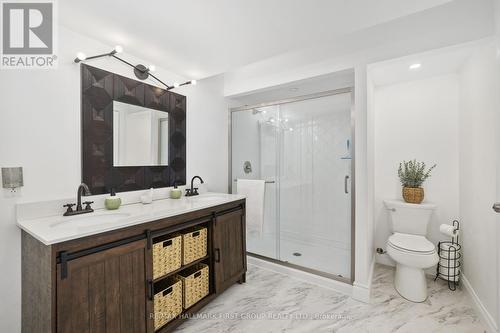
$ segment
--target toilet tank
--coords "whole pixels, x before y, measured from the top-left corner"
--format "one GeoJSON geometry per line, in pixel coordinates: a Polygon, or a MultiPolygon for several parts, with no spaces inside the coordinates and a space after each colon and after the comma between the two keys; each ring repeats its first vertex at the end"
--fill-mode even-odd
{"type": "Polygon", "coordinates": [[[412,204],[397,200],[384,200],[384,204],[389,213],[392,224],[392,231],[395,232],[426,236],[427,231],[427,227],[430,221],[432,214],[436,207],[436,205],[431,203],[417,204],[412,204]]]}

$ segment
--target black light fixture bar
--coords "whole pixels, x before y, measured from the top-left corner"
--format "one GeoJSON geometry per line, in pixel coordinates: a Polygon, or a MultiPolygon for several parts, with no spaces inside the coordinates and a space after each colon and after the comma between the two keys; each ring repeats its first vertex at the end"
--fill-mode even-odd
{"type": "MultiPolygon", "coordinates": [[[[94,56],[84,58],[86,59],[84,60],[90,60],[103,57],[111,55],[108,53],[105,54],[102,54],[94,56]]],[[[81,61],[83,61],[77,58],[74,61],[77,63],[81,61]]]]}
{"type": "Polygon", "coordinates": [[[195,85],[197,80],[192,80],[179,84],[169,85],[164,82],[154,75],[151,71],[151,66],[147,67],[141,64],[135,65],[115,55],[122,52],[122,48],[120,46],[116,46],[111,52],[88,57],[87,57],[82,53],[78,53],[76,58],[74,60],[75,63],[81,63],[79,62],[95,59],[109,56],[114,58],[131,67],[132,67],[137,78],[144,80],[150,76],[160,83],[165,86],[167,91],[178,87],[192,84],[195,85]]]}

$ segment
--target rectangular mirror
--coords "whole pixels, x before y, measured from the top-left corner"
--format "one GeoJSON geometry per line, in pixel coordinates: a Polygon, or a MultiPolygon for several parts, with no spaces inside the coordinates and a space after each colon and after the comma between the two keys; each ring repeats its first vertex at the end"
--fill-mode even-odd
{"type": "Polygon", "coordinates": [[[108,194],[113,188],[116,192],[133,191],[171,186],[175,184],[186,184],[186,97],[182,95],[98,68],[82,64],[81,69],[82,160],[82,182],[86,183],[93,194],[108,194]]]}
{"type": "Polygon", "coordinates": [[[168,149],[169,125],[168,112],[160,111],[122,102],[113,101],[113,166],[117,167],[134,166],[168,166],[168,149]]]}

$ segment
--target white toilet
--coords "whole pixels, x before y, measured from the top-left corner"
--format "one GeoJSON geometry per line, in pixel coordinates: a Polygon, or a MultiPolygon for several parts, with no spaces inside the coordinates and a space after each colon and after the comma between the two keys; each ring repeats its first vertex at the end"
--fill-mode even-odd
{"type": "Polygon", "coordinates": [[[430,241],[426,239],[427,227],[433,212],[436,207],[434,204],[410,204],[402,201],[392,200],[385,200],[384,204],[389,211],[392,222],[392,233],[387,242],[387,253],[396,262],[395,287],[401,296],[413,302],[424,302],[427,298],[427,285],[424,270],[438,264],[438,256],[435,246],[430,241]]]}

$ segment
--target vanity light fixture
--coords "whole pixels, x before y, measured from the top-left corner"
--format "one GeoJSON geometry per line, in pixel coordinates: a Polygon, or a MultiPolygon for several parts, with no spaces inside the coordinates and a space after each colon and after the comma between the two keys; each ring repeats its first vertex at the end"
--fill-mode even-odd
{"type": "Polygon", "coordinates": [[[88,57],[82,52],[78,52],[76,57],[74,60],[75,63],[79,63],[83,61],[86,61],[103,57],[112,57],[120,61],[134,69],[134,73],[139,80],[145,80],[151,76],[153,78],[160,83],[166,87],[166,90],[170,90],[182,86],[191,84],[196,85],[196,80],[190,80],[180,84],[176,82],[172,86],[167,84],[151,73],[157,69],[154,65],[150,65],[147,67],[141,64],[134,65],[116,55],[123,52],[123,46],[117,45],[111,52],[88,57]]]}
{"type": "Polygon", "coordinates": [[[86,60],[86,56],[83,52],[79,52],[77,53],[77,57],[75,60],[76,63],[76,59],[79,59],[77,60],[82,61],[86,60]]]}

